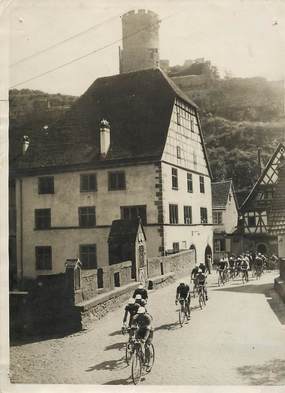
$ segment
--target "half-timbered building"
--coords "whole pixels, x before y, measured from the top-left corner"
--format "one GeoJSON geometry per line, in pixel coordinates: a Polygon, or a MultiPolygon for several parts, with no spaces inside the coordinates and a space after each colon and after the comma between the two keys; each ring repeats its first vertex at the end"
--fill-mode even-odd
{"type": "Polygon", "coordinates": [[[277,243],[277,236],[269,232],[269,223],[268,219],[276,186],[278,182],[280,164],[284,158],[285,148],[283,144],[279,144],[272,156],[263,170],[260,176],[254,185],[251,191],[243,203],[240,209],[240,216],[239,220],[240,228],[240,232],[242,235],[242,251],[251,250],[256,250],[264,254],[268,254],[277,253],[278,248],[277,243]]]}

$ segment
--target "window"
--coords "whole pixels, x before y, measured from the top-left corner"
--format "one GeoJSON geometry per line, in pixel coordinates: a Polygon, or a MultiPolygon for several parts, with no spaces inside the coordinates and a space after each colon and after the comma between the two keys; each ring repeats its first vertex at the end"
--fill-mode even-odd
{"type": "Polygon", "coordinates": [[[181,121],[180,108],[178,107],[176,107],[177,113],[177,124],[180,125],[181,125],[181,121]]]}
{"type": "Polygon", "coordinates": [[[178,205],[172,204],[170,204],[169,207],[169,219],[171,224],[177,224],[178,222],[178,205]]]}
{"type": "Polygon", "coordinates": [[[214,252],[225,252],[226,250],[225,243],[225,239],[217,239],[219,240],[214,240],[214,252]]]}
{"type": "Polygon", "coordinates": [[[180,146],[177,146],[177,158],[180,159],[181,159],[181,150],[180,146]]]}
{"type": "Polygon", "coordinates": [[[204,178],[203,176],[199,176],[200,184],[200,193],[205,193],[205,189],[204,178]]]}
{"type": "Polygon", "coordinates": [[[52,250],[51,246],[37,246],[35,247],[36,265],[36,270],[51,270],[52,268],[52,250]]]}
{"type": "Polygon", "coordinates": [[[214,211],[213,214],[213,224],[220,225],[223,223],[223,219],[222,219],[223,217],[222,212],[218,212],[214,211]]]}
{"type": "Polygon", "coordinates": [[[201,207],[200,209],[201,223],[204,224],[208,222],[207,212],[207,208],[201,207]]]}
{"type": "Polygon", "coordinates": [[[184,206],[184,224],[192,224],[192,207],[190,206],[184,206]]]}
{"type": "Polygon", "coordinates": [[[249,216],[248,219],[248,226],[251,227],[255,227],[256,225],[256,217],[254,216],[249,216]]]}
{"type": "Polygon", "coordinates": [[[193,191],[193,180],[192,175],[191,173],[187,173],[187,191],[190,193],[194,192],[193,191]]]}
{"type": "Polygon", "coordinates": [[[35,228],[38,229],[46,229],[50,228],[51,224],[51,209],[35,209],[35,228]]]}
{"type": "Polygon", "coordinates": [[[80,176],[80,192],[92,192],[97,191],[97,179],[96,174],[83,174],[81,175],[80,176]]]}
{"type": "Polygon", "coordinates": [[[141,218],[143,224],[146,224],[147,222],[146,206],[144,205],[136,205],[134,206],[122,206],[121,209],[121,218],[127,220],[133,220],[139,217],[141,218]]]}
{"type": "Polygon", "coordinates": [[[88,244],[84,245],[80,245],[79,248],[79,252],[80,256],[79,258],[82,264],[82,268],[85,269],[97,269],[97,255],[96,244],[88,244]]]}
{"type": "Polygon", "coordinates": [[[125,172],[110,172],[109,175],[108,181],[109,185],[109,189],[110,191],[117,190],[125,190],[126,188],[125,172]]]}
{"type": "Polygon", "coordinates": [[[178,172],[176,168],[172,168],[172,189],[173,189],[177,190],[178,188],[178,172]]]}
{"type": "Polygon", "coordinates": [[[79,226],[82,227],[92,227],[96,225],[96,213],[94,205],[89,207],[79,207],[79,226]]]}
{"type": "Polygon", "coordinates": [[[50,176],[46,176],[48,177],[42,177],[38,178],[38,193],[41,194],[53,194],[54,192],[54,177],[50,176]]]}
{"type": "Polygon", "coordinates": [[[179,251],[179,242],[174,242],[173,245],[173,251],[174,253],[178,253],[179,251]]]}

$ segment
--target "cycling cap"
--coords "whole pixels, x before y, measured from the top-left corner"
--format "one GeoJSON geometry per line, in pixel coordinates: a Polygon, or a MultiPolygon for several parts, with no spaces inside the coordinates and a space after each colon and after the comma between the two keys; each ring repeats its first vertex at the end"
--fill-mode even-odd
{"type": "Polygon", "coordinates": [[[138,287],[138,288],[142,289],[140,288],[143,288],[143,284],[141,282],[138,287]]]}
{"type": "Polygon", "coordinates": [[[128,304],[134,304],[135,303],[135,299],[134,298],[130,298],[128,301],[128,304]]]}
{"type": "Polygon", "coordinates": [[[135,297],[136,300],[138,300],[142,299],[142,296],[139,294],[138,293],[135,297]]]}
{"type": "Polygon", "coordinates": [[[139,307],[138,311],[137,312],[138,314],[145,313],[146,309],[145,311],[145,307],[141,307],[143,306],[139,307]]]}

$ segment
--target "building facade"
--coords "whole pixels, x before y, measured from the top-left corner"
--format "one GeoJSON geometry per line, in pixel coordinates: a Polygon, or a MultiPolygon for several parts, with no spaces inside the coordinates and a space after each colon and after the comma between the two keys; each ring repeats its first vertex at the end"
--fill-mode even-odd
{"type": "Polygon", "coordinates": [[[279,171],[280,163],[284,161],[285,148],[283,144],[279,144],[277,148],[270,159],[247,197],[240,208],[239,229],[236,234],[242,234],[240,245],[241,251],[254,250],[268,255],[277,254],[278,250],[277,236],[270,232],[268,217],[272,204],[272,202],[279,176],[279,171]]]}
{"type": "Polygon", "coordinates": [[[149,257],[191,249],[194,260],[203,261],[208,254],[212,255],[212,216],[211,175],[196,106],[173,83],[159,68],[98,79],[74,105],[61,122],[50,128],[41,142],[31,140],[28,150],[11,170],[11,174],[16,180],[17,242],[17,272],[19,278],[34,278],[39,275],[63,272],[66,258],[80,258],[85,269],[98,269],[109,265],[108,239],[112,222],[118,219],[128,220],[140,217],[145,232],[149,257]]]}
{"type": "Polygon", "coordinates": [[[238,207],[233,185],[232,181],[230,179],[229,181],[213,182],[212,185],[213,211],[214,253],[214,260],[217,261],[221,258],[230,254],[233,252],[233,239],[232,235],[237,228],[238,220],[238,207]]]}

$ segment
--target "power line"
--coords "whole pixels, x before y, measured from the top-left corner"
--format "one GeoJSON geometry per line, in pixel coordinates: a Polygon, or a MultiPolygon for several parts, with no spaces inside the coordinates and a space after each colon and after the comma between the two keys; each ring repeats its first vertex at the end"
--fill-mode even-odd
{"type": "Polygon", "coordinates": [[[169,15],[150,25],[133,33],[123,37],[103,46],[76,58],[75,58],[52,69],[46,71],[42,73],[35,75],[35,76],[11,86],[10,87],[10,88],[14,88],[18,86],[39,78],[53,72],[65,67],[73,63],[83,59],[93,54],[97,53],[114,45],[121,41],[122,41],[123,38],[128,38],[137,34],[147,29],[151,26],[157,25],[158,24],[163,20],[167,19],[178,13],[177,11],[176,13],[169,15]]]}
{"type": "Polygon", "coordinates": [[[49,46],[44,49],[38,51],[17,61],[16,62],[11,64],[10,67],[13,67],[26,61],[37,56],[57,47],[76,38],[89,32],[101,26],[105,23],[109,22],[116,18],[121,17],[121,13],[117,15],[112,17],[98,24],[96,24],[90,27],[89,28],[78,33],[63,40],[53,44],[49,46]]]}

